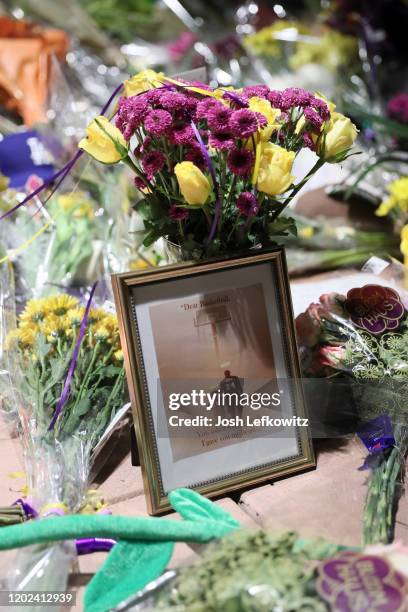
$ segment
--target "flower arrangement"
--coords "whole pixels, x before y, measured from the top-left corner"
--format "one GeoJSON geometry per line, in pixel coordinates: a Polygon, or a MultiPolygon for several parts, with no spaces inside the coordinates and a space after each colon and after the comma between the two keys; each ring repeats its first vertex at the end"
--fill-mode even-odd
{"type": "Polygon", "coordinates": [[[213,89],[201,83],[189,83],[168,78],[152,71],[144,71],[124,83],[124,93],[117,105],[114,125],[105,117],[99,116],[88,125],[87,136],[78,146],[100,162],[111,165],[122,161],[130,167],[135,176],[135,182],[144,196],[137,209],[143,217],[146,233],[144,243],[147,247],[162,236],[199,257],[249,249],[255,246],[273,244],[279,236],[295,230],[292,219],[277,219],[297,192],[325,162],[336,163],[346,158],[357,135],[357,129],[348,118],[335,111],[335,105],[318,96],[296,87],[276,92],[264,85],[245,87],[241,89],[213,89]],[[316,152],[316,164],[306,176],[294,183],[293,165],[296,157],[304,147],[316,152]]]}
{"type": "Polygon", "coordinates": [[[324,67],[330,71],[334,71],[339,68],[355,64],[358,57],[358,41],[355,36],[342,33],[327,26],[316,32],[307,25],[299,21],[292,21],[284,19],[278,19],[273,24],[245,37],[244,42],[246,47],[257,55],[264,58],[271,58],[282,61],[288,54],[285,50],[285,44],[292,43],[294,47],[287,61],[290,69],[295,70],[308,64],[314,63],[324,67]]]}
{"type": "Polygon", "coordinates": [[[403,256],[405,265],[408,265],[408,176],[403,176],[390,183],[387,187],[389,195],[380,205],[376,211],[376,216],[389,216],[393,219],[396,230],[399,231],[401,238],[400,248],[403,256]]]}
{"type": "Polygon", "coordinates": [[[406,387],[408,375],[408,314],[400,295],[393,289],[376,285],[368,285],[348,291],[347,296],[334,293],[321,296],[318,303],[311,304],[308,309],[297,317],[296,322],[303,372],[308,377],[331,377],[335,375],[349,378],[360,422],[360,436],[368,448],[370,455],[364,466],[372,469],[368,487],[363,518],[365,543],[388,542],[392,539],[396,504],[401,491],[400,485],[403,477],[405,460],[408,450],[407,402],[406,387]]]}
{"type": "MultiPolygon", "coordinates": [[[[18,318],[16,329],[7,335],[6,356],[10,371],[10,377],[18,407],[25,458],[25,469],[27,481],[27,500],[31,513],[39,518],[78,512],[95,505],[87,497],[91,469],[96,455],[127,408],[125,404],[123,355],[121,351],[116,317],[101,309],[91,308],[92,292],[86,308],[82,307],[77,299],[67,294],[61,294],[46,298],[30,300],[18,318]]],[[[62,575],[67,574],[75,553],[75,548],[62,543],[49,547],[38,547],[22,552],[17,560],[15,578],[18,585],[22,573],[26,577],[28,588],[36,589],[58,587],[62,575]],[[49,559],[59,564],[59,572],[55,575],[54,564],[49,559]]]]}
{"type": "Polygon", "coordinates": [[[81,343],[76,363],[75,374],[71,382],[69,399],[61,413],[55,421],[55,427],[49,432],[49,427],[53,420],[64,381],[63,376],[72,357],[85,311],[76,298],[65,294],[29,301],[24,310],[19,316],[16,330],[10,333],[7,340],[8,351],[15,349],[17,364],[22,375],[22,394],[31,411],[30,421],[34,421],[36,433],[47,439],[62,440],[80,432],[92,449],[117,411],[123,404],[124,373],[122,352],[120,346],[117,318],[101,309],[90,309],[87,320],[87,327],[81,343]]]}

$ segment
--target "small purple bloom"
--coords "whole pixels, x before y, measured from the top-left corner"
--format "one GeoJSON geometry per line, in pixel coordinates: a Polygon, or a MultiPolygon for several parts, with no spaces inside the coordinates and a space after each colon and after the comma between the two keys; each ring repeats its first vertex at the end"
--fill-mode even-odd
{"type": "Polygon", "coordinates": [[[214,106],[210,108],[207,114],[207,122],[210,129],[216,132],[229,132],[229,121],[232,113],[231,109],[227,107],[220,103],[219,106],[214,106]]]}
{"type": "Polygon", "coordinates": [[[273,107],[276,108],[281,108],[282,92],[275,90],[270,90],[269,94],[268,95],[268,99],[273,107]]]}
{"type": "Polygon", "coordinates": [[[151,108],[147,99],[144,95],[139,96],[134,96],[127,98],[122,97],[119,101],[118,105],[118,109],[116,117],[116,127],[121,130],[126,140],[130,140],[130,139],[138,127],[139,128],[147,113],[151,108]]]}
{"type": "Polygon", "coordinates": [[[389,116],[394,119],[402,123],[408,123],[408,94],[404,93],[400,93],[395,96],[391,98],[387,105],[387,111],[389,116]]]}
{"type": "Polygon", "coordinates": [[[252,168],[254,160],[254,154],[250,151],[246,149],[242,148],[233,148],[229,153],[227,160],[227,164],[229,169],[235,174],[239,176],[245,176],[249,173],[252,168]]]}
{"type": "Polygon", "coordinates": [[[303,135],[303,139],[304,145],[305,147],[310,149],[313,151],[315,151],[316,147],[310,135],[311,134],[305,133],[303,135]]]}
{"type": "Polygon", "coordinates": [[[140,190],[144,189],[147,187],[145,182],[138,176],[137,175],[134,179],[134,183],[136,187],[140,190]]]}
{"type": "Polygon", "coordinates": [[[261,113],[257,112],[255,114],[257,118],[258,123],[258,127],[261,128],[265,127],[267,124],[267,120],[265,116],[261,113]]]}
{"type": "Polygon", "coordinates": [[[175,203],[170,206],[169,213],[169,217],[174,220],[179,221],[185,220],[189,216],[189,212],[186,209],[178,207],[175,203]]]}
{"type": "Polygon", "coordinates": [[[317,111],[324,121],[328,120],[330,117],[330,112],[328,106],[325,101],[318,98],[314,97],[311,101],[311,106],[317,111]]]}
{"type": "Polygon", "coordinates": [[[248,109],[241,109],[233,112],[230,119],[230,129],[234,135],[240,138],[247,138],[256,132],[258,128],[258,120],[256,114],[252,111],[248,109]]]}
{"type": "Polygon", "coordinates": [[[281,97],[279,108],[283,110],[288,110],[294,107],[299,106],[303,107],[308,106],[313,98],[312,94],[303,89],[299,88],[287,88],[282,92],[281,97]]]}
{"type": "Polygon", "coordinates": [[[270,89],[266,85],[262,85],[247,86],[243,88],[243,96],[246,100],[252,97],[258,97],[262,98],[267,99],[270,93],[270,89]]]}
{"type": "Polygon", "coordinates": [[[235,146],[235,142],[233,137],[230,132],[213,132],[209,137],[208,141],[210,146],[216,149],[223,150],[229,150],[235,146]]]}
{"type": "Polygon", "coordinates": [[[215,108],[219,106],[219,101],[211,97],[208,97],[198,102],[196,109],[196,115],[197,119],[206,119],[209,111],[211,108],[215,108]]]}
{"type": "Polygon", "coordinates": [[[190,161],[196,165],[196,166],[202,170],[207,169],[206,161],[204,157],[198,144],[191,143],[185,155],[186,161],[190,161]]]}
{"type": "Polygon", "coordinates": [[[182,93],[170,91],[165,91],[160,97],[160,105],[165,109],[169,111],[182,110],[190,108],[191,103],[188,97],[182,93]]]}
{"type": "Polygon", "coordinates": [[[306,120],[310,126],[312,130],[318,133],[321,129],[323,124],[323,120],[321,116],[311,107],[305,107],[304,110],[304,116],[306,120]]]}
{"type": "Polygon", "coordinates": [[[194,133],[190,125],[182,122],[176,122],[173,127],[170,133],[170,143],[178,145],[190,145],[195,142],[195,138],[194,133]]]}
{"type": "Polygon", "coordinates": [[[144,124],[145,130],[150,133],[156,136],[160,136],[165,135],[168,131],[172,123],[172,118],[169,112],[163,110],[157,109],[149,112],[145,119],[144,124]]]}
{"type": "Polygon", "coordinates": [[[248,217],[252,217],[256,215],[259,211],[259,204],[256,198],[252,193],[248,192],[244,192],[239,195],[237,202],[237,207],[242,215],[248,217]]]}
{"type": "Polygon", "coordinates": [[[161,170],[165,162],[165,155],[161,152],[156,150],[152,150],[144,155],[142,158],[142,166],[144,170],[148,177],[154,177],[155,173],[161,170]]]}

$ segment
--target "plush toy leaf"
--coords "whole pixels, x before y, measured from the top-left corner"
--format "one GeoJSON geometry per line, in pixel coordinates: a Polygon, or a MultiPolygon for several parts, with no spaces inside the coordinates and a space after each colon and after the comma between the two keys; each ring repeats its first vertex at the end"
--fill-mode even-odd
{"type": "Polygon", "coordinates": [[[173,491],[169,494],[169,499],[173,508],[186,520],[199,521],[204,519],[217,521],[218,523],[233,527],[240,527],[239,522],[234,519],[231,514],[211,501],[192,490],[184,488],[180,488],[173,491]]]}
{"type": "Polygon", "coordinates": [[[174,542],[136,542],[120,541],[114,547],[100,569],[87,586],[85,596],[85,612],[106,612],[128,598],[163,573],[172,555],[174,542]]]}

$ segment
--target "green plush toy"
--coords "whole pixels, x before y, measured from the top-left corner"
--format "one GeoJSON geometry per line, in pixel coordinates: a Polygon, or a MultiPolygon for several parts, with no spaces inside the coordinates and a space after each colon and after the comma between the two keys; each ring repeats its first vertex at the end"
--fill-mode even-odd
{"type": "Polygon", "coordinates": [[[223,536],[240,527],[239,523],[226,511],[190,489],[177,489],[169,494],[169,500],[175,511],[179,513],[184,520],[180,521],[165,518],[145,517],[128,518],[119,516],[101,515],[73,515],[41,519],[1,528],[0,550],[18,548],[35,544],[90,537],[114,538],[118,541],[100,569],[87,586],[85,598],[85,612],[106,612],[142,588],[152,580],[161,575],[171,558],[175,541],[205,543],[223,536]]]}

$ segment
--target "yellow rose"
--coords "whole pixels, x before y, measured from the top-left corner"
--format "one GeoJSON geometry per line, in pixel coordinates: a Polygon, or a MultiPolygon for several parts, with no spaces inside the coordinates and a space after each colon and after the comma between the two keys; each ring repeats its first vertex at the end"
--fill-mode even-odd
{"type": "Polygon", "coordinates": [[[268,143],[264,145],[260,161],[260,165],[258,174],[257,185],[259,190],[271,196],[275,196],[283,193],[288,190],[293,181],[294,177],[291,172],[295,156],[295,153],[287,150],[275,144],[268,143]]]}
{"type": "Polygon", "coordinates": [[[349,118],[341,114],[342,113],[333,112],[326,128],[326,133],[324,143],[323,157],[327,162],[336,161],[334,158],[340,153],[348,151],[351,147],[356,139],[358,132],[356,127],[349,118]]]}
{"type": "Polygon", "coordinates": [[[124,89],[126,97],[130,97],[158,87],[162,86],[163,82],[162,81],[163,73],[158,73],[151,69],[147,69],[135,75],[129,79],[124,82],[124,89]]]}
{"type": "Polygon", "coordinates": [[[86,131],[87,137],[81,140],[78,146],[98,161],[107,164],[114,164],[125,158],[128,153],[128,144],[119,129],[112,125],[105,116],[97,116],[89,125],[86,131]]]}
{"type": "Polygon", "coordinates": [[[273,108],[271,104],[268,100],[256,96],[249,99],[249,107],[253,112],[257,112],[261,114],[265,117],[267,121],[267,125],[260,131],[262,141],[269,141],[271,134],[279,128],[279,123],[275,120],[282,114],[280,109],[273,108]]]}
{"type": "Polygon", "coordinates": [[[191,162],[185,161],[175,165],[174,171],[176,175],[180,190],[187,203],[191,205],[202,205],[206,202],[211,191],[211,186],[208,180],[201,170],[191,162]]]}

